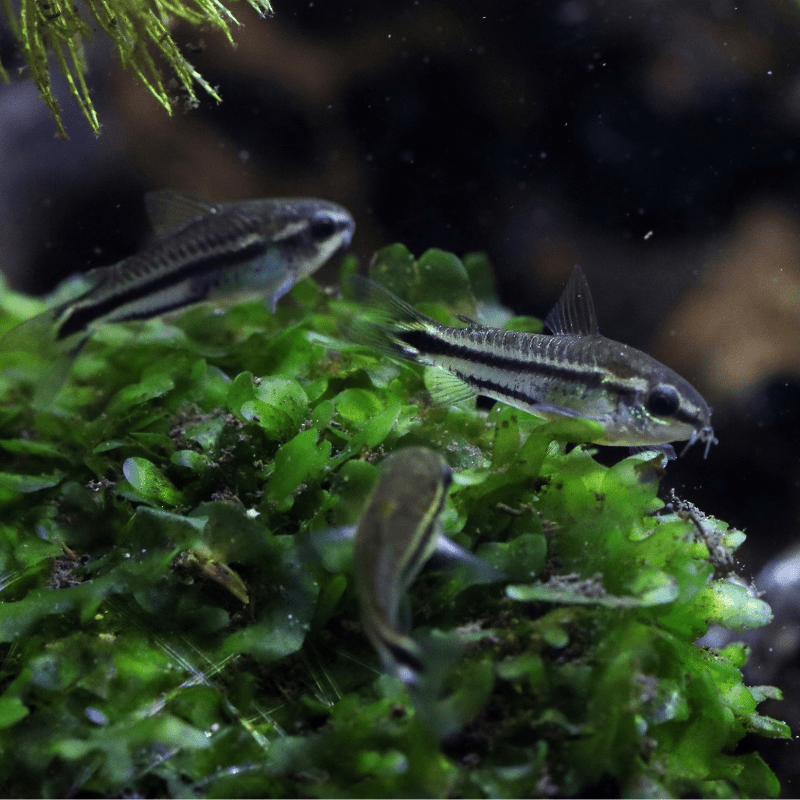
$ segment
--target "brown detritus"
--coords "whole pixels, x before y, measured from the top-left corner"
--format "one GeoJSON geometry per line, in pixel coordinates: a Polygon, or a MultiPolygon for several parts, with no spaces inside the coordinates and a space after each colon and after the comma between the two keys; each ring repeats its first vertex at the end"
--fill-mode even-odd
{"type": "Polygon", "coordinates": [[[677,497],[675,490],[670,489],[670,504],[679,518],[692,522],[697,530],[696,539],[704,542],[708,549],[710,560],[716,570],[722,571],[726,574],[732,572],[735,562],[732,554],[723,543],[723,536],[724,532],[705,523],[708,517],[693,504],[677,497]]]}

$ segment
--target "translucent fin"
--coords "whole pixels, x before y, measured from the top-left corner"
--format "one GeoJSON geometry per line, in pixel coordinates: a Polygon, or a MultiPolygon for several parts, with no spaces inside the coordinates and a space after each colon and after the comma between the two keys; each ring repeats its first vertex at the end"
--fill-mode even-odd
{"type": "Polygon", "coordinates": [[[321,564],[331,572],[352,571],[353,540],[356,536],[356,525],[351,525],[328,529],[301,532],[296,535],[296,543],[304,559],[321,564]]]}
{"type": "Polygon", "coordinates": [[[501,570],[476,556],[460,546],[444,535],[439,535],[437,543],[437,547],[429,563],[431,567],[436,568],[443,566],[451,567],[462,573],[466,580],[468,585],[501,582],[510,580],[509,576],[501,570]]]}
{"type": "Polygon", "coordinates": [[[401,327],[410,323],[421,323],[438,327],[438,323],[395,295],[383,286],[372,279],[356,275],[350,275],[344,277],[342,282],[356,301],[363,303],[367,306],[376,322],[392,327],[397,326],[401,327]]]}
{"type": "Polygon", "coordinates": [[[50,410],[56,398],[67,382],[71,374],[75,360],[89,338],[88,335],[68,352],[55,360],[45,374],[37,384],[31,404],[32,409],[42,411],[50,410]]]}
{"type": "Polygon", "coordinates": [[[527,410],[531,413],[548,420],[559,418],[580,418],[594,420],[599,422],[603,422],[602,418],[589,415],[566,407],[548,403],[540,402],[530,404],[527,410]]]}
{"type": "Polygon", "coordinates": [[[275,313],[277,303],[283,296],[289,292],[296,282],[297,275],[295,270],[290,270],[284,279],[264,300],[265,305],[269,309],[271,313],[275,313]]]}
{"type": "Polygon", "coordinates": [[[35,367],[34,374],[39,376],[31,406],[38,410],[48,410],[59,393],[68,380],[75,360],[90,337],[84,333],[79,336],[68,336],[60,341],[56,338],[60,322],[72,303],[67,303],[45,311],[23,322],[8,331],[0,340],[0,351],[32,354],[31,364],[35,367]]]}
{"type": "Polygon", "coordinates": [[[632,446],[629,449],[632,454],[637,454],[647,452],[656,452],[661,454],[663,458],[662,466],[666,466],[667,462],[671,460],[675,460],[677,456],[673,446],[669,444],[662,444],[660,445],[632,446]]]}
{"type": "Polygon", "coordinates": [[[344,338],[354,342],[376,350],[390,356],[418,363],[421,355],[417,349],[405,344],[393,333],[391,329],[368,319],[360,318],[354,318],[343,324],[341,332],[344,338]]]}
{"type": "Polygon", "coordinates": [[[440,406],[448,406],[476,396],[477,392],[471,387],[456,376],[446,370],[435,367],[426,367],[423,374],[425,385],[428,390],[435,405],[440,406]]]}
{"type": "Polygon", "coordinates": [[[558,301],[545,319],[545,325],[554,335],[587,336],[599,336],[596,316],[588,284],[584,274],[579,266],[575,266],[573,271],[558,301]]]}
{"type": "Polygon", "coordinates": [[[161,235],[181,227],[190,221],[202,215],[216,212],[219,208],[219,204],[209,202],[193,196],[168,189],[149,191],[145,196],[145,205],[147,216],[156,232],[161,235]]]}
{"type": "Polygon", "coordinates": [[[0,340],[0,351],[5,352],[46,353],[56,347],[56,323],[63,309],[59,308],[49,309],[20,323],[15,327],[5,333],[0,340]]]}
{"type": "Polygon", "coordinates": [[[436,327],[437,323],[402,300],[373,280],[361,276],[351,275],[343,278],[343,284],[350,292],[355,300],[364,304],[364,314],[350,320],[344,327],[343,332],[345,337],[353,341],[378,350],[388,355],[416,362],[420,361],[420,354],[418,350],[402,341],[396,333],[404,330],[427,329],[431,326],[436,327]]]}

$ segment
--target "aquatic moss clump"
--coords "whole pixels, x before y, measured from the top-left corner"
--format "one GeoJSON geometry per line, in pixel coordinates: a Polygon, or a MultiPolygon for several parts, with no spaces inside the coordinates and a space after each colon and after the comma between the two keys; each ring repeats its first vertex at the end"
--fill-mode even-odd
{"type": "MultiPolygon", "coordinates": [[[[0,794],[9,795],[305,796],[537,796],[604,795],[750,797],[778,795],[778,781],[757,753],[736,750],[745,733],[788,738],[786,725],[757,713],[757,704],[779,690],[744,686],[740,670],[748,655],[743,643],[712,651],[694,644],[711,623],[742,629],[766,624],[770,609],[730,574],[733,553],[745,536],[673,497],[669,507],[658,497],[659,457],[642,453],[603,467],[585,444],[593,424],[580,421],[546,423],[499,403],[486,414],[471,405],[428,407],[421,371],[342,340],[339,325],[355,308],[306,280],[271,315],[257,302],[226,311],[195,307],[175,321],[106,326],[78,358],[71,379],[51,408],[34,412],[29,405],[43,370],[38,355],[0,353],[0,794]],[[410,590],[414,636],[439,657],[440,694],[415,704],[401,681],[383,674],[359,623],[350,544],[325,533],[358,520],[386,453],[411,444],[439,450],[456,473],[444,515],[446,535],[510,575],[508,584],[468,585],[458,573],[426,571],[410,590]]],[[[491,276],[484,259],[430,251],[416,261],[401,245],[379,252],[371,274],[439,318],[476,313],[471,287],[492,301],[491,276]]],[[[34,311],[35,301],[5,291],[0,297],[0,332],[34,311]]]]}
{"type": "MultiPolygon", "coordinates": [[[[91,37],[94,24],[115,44],[121,64],[132,71],[158,102],[171,114],[177,96],[167,91],[162,73],[150,49],[164,62],[185,94],[185,103],[196,106],[195,83],[219,102],[219,96],[184,56],[170,33],[170,18],[184,20],[193,25],[210,25],[222,31],[231,43],[230,23],[238,24],[232,13],[219,0],[150,0],[146,3],[130,3],[123,0],[86,0],[84,12],[71,0],[19,0],[18,9],[14,9],[9,0],[3,0],[1,7],[6,21],[42,99],[48,107],[61,137],[68,138],[62,122],[59,103],[52,91],[49,60],[54,58],[80,108],[95,133],[99,133],[100,124],[93,105],[86,79],[87,66],[84,45],[91,37]]],[[[247,0],[262,16],[273,13],[269,0],[247,0]]],[[[9,82],[9,75],[0,62],[0,81],[9,82]]]]}

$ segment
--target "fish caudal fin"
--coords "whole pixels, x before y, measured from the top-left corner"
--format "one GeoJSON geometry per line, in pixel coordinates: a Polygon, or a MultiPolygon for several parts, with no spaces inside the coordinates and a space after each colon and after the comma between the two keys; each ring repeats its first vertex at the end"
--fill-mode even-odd
{"type": "Polygon", "coordinates": [[[351,275],[344,278],[343,283],[355,300],[363,304],[364,309],[345,326],[344,335],[353,341],[373,348],[388,355],[415,362],[420,363],[420,351],[401,339],[402,331],[417,330],[435,322],[373,280],[361,276],[351,275]]]}
{"type": "Polygon", "coordinates": [[[23,369],[31,368],[36,384],[32,405],[35,409],[48,410],[70,376],[73,364],[89,337],[86,333],[79,337],[74,336],[68,337],[61,341],[57,339],[58,324],[67,306],[57,306],[20,323],[0,338],[0,352],[8,353],[31,354],[34,358],[29,358],[27,363],[21,361],[19,366],[23,369]]]}
{"type": "Polygon", "coordinates": [[[419,674],[425,671],[422,651],[418,644],[409,636],[399,632],[382,620],[371,623],[364,619],[365,632],[379,653],[384,670],[399,677],[408,685],[416,685],[419,674]]]}
{"type": "Polygon", "coordinates": [[[0,339],[0,352],[17,352],[46,354],[56,349],[56,324],[61,312],[59,308],[47,310],[20,323],[5,333],[0,339]]]}
{"type": "Polygon", "coordinates": [[[353,341],[370,347],[390,356],[426,365],[424,380],[434,404],[438,406],[448,406],[476,396],[476,390],[452,373],[431,364],[428,357],[406,339],[412,337],[403,335],[419,331],[425,332],[436,328],[436,322],[407,303],[373,280],[359,276],[347,276],[344,280],[345,287],[351,292],[353,298],[364,304],[364,312],[345,325],[344,335],[353,341]]]}

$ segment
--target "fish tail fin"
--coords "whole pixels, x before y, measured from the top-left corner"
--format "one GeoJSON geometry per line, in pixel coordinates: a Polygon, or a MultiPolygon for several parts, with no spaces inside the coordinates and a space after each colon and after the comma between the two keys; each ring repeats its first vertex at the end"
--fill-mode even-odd
{"type": "Polygon", "coordinates": [[[56,398],[70,377],[74,363],[78,355],[88,340],[87,335],[67,352],[62,354],[53,361],[46,375],[42,376],[37,383],[31,405],[36,410],[45,411],[51,408],[56,398]]]}
{"type": "Polygon", "coordinates": [[[366,631],[370,639],[380,655],[384,670],[398,676],[408,685],[416,685],[419,674],[425,671],[422,652],[418,644],[409,636],[401,633],[385,624],[367,627],[366,631]]]}
{"type": "Polygon", "coordinates": [[[0,339],[0,352],[34,352],[38,354],[52,352],[57,346],[56,334],[57,328],[57,322],[63,310],[59,307],[47,310],[35,316],[23,321],[5,333],[0,339]]]}
{"type": "Polygon", "coordinates": [[[343,279],[343,284],[353,298],[364,305],[364,312],[349,321],[344,330],[345,336],[353,341],[378,350],[388,355],[418,363],[423,363],[419,349],[403,339],[403,332],[423,330],[436,323],[374,280],[352,274],[343,279]]]}
{"type": "Polygon", "coordinates": [[[31,374],[36,384],[32,406],[39,410],[48,410],[68,379],[75,360],[88,339],[88,334],[77,338],[73,336],[60,341],[57,337],[59,321],[69,305],[65,304],[45,311],[20,323],[0,337],[0,352],[7,353],[32,354],[36,358],[20,361],[19,368],[27,374],[31,374]]]}

